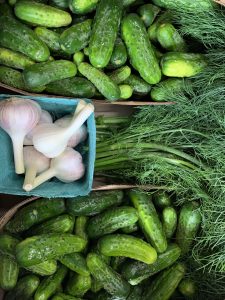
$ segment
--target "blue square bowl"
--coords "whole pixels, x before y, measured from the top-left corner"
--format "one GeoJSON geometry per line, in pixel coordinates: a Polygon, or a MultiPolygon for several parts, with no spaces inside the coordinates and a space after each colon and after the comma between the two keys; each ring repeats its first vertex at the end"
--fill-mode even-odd
{"type": "MultiPolygon", "coordinates": [[[[85,196],[91,191],[93,180],[96,145],[96,131],[94,114],[92,114],[87,121],[88,138],[83,144],[79,145],[78,151],[82,154],[84,163],[86,168],[85,176],[80,180],[70,183],[63,183],[55,178],[50,181],[44,183],[30,192],[25,192],[22,188],[24,179],[24,175],[19,175],[15,174],[11,139],[5,131],[0,128],[0,193],[6,194],[32,196],[38,196],[50,198],[61,197],[68,197],[85,196]]],[[[43,109],[49,111],[57,119],[67,114],[73,113],[77,104],[80,99],[74,99],[42,97],[23,96],[0,94],[0,101],[13,96],[16,97],[35,100],[43,109]]],[[[87,99],[84,101],[91,103],[91,101],[87,99]]]]}

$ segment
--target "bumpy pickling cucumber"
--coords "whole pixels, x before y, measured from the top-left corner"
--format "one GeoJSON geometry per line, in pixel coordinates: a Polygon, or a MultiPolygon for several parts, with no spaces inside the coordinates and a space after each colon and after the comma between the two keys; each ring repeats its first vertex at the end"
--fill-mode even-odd
{"type": "Polygon", "coordinates": [[[0,253],[13,254],[15,250],[16,245],[19,243],[19,239],[16,238],[6,233],[2,233],[1,235],[0,233],[0,253]]]}
{"type": "Polygon", "coordinates": [[[167,239],[171,239],[176,230],[177,222],[177,215],[176,210],[172,207],[166,207],[162,212],[162,221],[163,229],[167,238],[167,239]]]}
{"type": "Polygon", "coordinates": [[[69,0],[69,4],[70,10],[74,13],[79,15],[79,14],[83,15],[93,11],[96,7],[99,0],[69,0]]]}
{"type": "Polygon", "coordinates": [[[46,260],[48,261],[43,261],[42,263],[31,266],[28,268],[26,269],[34,273],[43,276],[49,276],[55,273],[57,269],[57,261],[55,260],[46,260]]]}
{"type": "Polygon", "coordinates": [[[168,207],[172,205],[171,199],[167,192],[163,191],[159,191],[155,193],[153,197],[154,203],[156,207],[160,209],[165,209],[163,208],[168,207]]]}
{"type": "Polygon", "coordinates": [[[212,9],[214,6],[213,1],[207,0],[191,1],[193,0],[175,0],[177,1],[171,0],[153,0],[153,4],[154,3],[159,6],[162,7],[169,9],[176,9],[180,8],[180,9],[189,11],[191,12],[196,11],[203,12],[212,10],[212,9]]]}
{"type": "Polygon", "coordinates": [[[110,60],[109,64],[107,66],[108,69],[114,69],[118,68],[122,66],[126,63],[127,59],[127,51],[123,41],[119,38],[117,38],[115,43],[114,47],[110,60]]]}
{"type": "Polygon", "coordinates": [[[35,62],[28,57],[24,55],[17,52],[15,52],[9,49],[4,48],[0,48],[0,64],[11,67],[17,69],[23,69],[35,63],[35,62]]]}
{"type": "Polygon", "coordinates": [[[9,290],[13,289],[16,285],[18,277],[19,272],[19,268],[14,256],[12,254],[8,254],[0,252],[0,287],[5,290],[9,290]]]}
{"type": "Polygon", "coordinates": [[[46,44],[51,51],[56,52],[60,51],[61,50],[60,41],[60,34],[56,32],[52,31],[54,30],[50,30],[47,28],[38,26],[38,27],[35,28],[34,31],[39,38],[46,44]]]}
{"type": "Polygon", "coordinates": [[[151,89],[151,85],[149,84],[141,78],[140,77],[133,74],[132,74],[122,83],[130,85],[133,89],[134,94],[141,95],[145,95],[149,93],[151,89]]]}
{"type": "Polygon", "coordinates": [[[67,267],[69,269],[79,274],[84,276],[88,276],[90,273],[87,267],[86,261],[84,257],[79,253],[70,253],[72,254],[67,254],[62,257],[59,259],[61,263],[67,267]]]}
{"type": "Polygon", "coordinates": [[[160,12],[160,8],[154,5],[150,4],[144,4],[138,8],[138,13],[140,16],[146,27],[149,27],[154,21],[154,20],[159,12],[160,12]]]}
{"type": "Polygon", "coordinates": [[[128,66],[124,66],[114,71],[110,74],[109,75],[112,80],[117,84],[123,83],[131,74],[131,68],[128,66]]]}
{"type": "Polygon", "coordinates": [[[86,276],[79,274],[77,274],[73,273],[69,279],[68,281],[65,289],[68,294],[78,297],[83,297],[86,292],[91,288],[91,279],[90,275],[86,275],[86,276]]]}

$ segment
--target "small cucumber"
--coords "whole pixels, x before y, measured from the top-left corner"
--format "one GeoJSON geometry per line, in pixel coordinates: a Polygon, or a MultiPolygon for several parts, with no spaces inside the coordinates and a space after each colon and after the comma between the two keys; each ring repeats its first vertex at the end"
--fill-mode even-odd
{"type": "Polygon", "coordinates": [[[81,298],[73,297],[73,296],[62,293],[58,293],[54,295],[51,299],[52,300],[82,300],[81,298]]]}
{"type": "Polygon", "coordinates": [[[14,254],[15,248],[19,241],[18,239],[6,233],[2,233],[1,235],[0,233],[0,253],[7,254],[14,254]]]}
{"type": "Polygon", "coordinates": [[[83,297],[86,293],[91,287],[91,279],[90,275],[86,275],[86,276],[79,274],[77,274],[73,273],[71,277],[69,279],[66,285],[65,290],[67,293],[73,296],[79,297],[83,297]]]}
{"type": "Polygon", "coordinates": [[[93,277],[97,279],[103,286],[106,291],[112,295],[121,296],[127,297],[130,291],[130,285],[116,272],[108,265],[102,260],[101,256],[95,253],[89,253],[87,257],[87,264],[90,271],[93,277]]]}
{"type": "Polygon", "coordinates": [[[57,52],[61,50],[60,41],[60,34],[51,30],[48,29],[44,27],[36,27],[34,30],[34,31],[39,38],[45,43],[52,52],[57,52]]]}
{"type": "Polygon", "coordinates": [[[138,229],[138,224],[136,223],[133,224],[129,226],[125,226],[127,227],[122,228],[122,232],[126,234],[128,234],[136,232],[139,228],[138,229]]]}
{"type": "Polygon", "coordinates": [[[55,273],[57,269],[57,262],[54,260],[46,260],[48,261],[43,261],[42,263],[34,265],[35,266],[30,266],[30,267],[26,269],[30,271],[33,273],[43,276],[49,276],[55,273]]]}
{"type": "Polygon", "coordinates": [[[32,226],[36,224],[40,223],[48,219],[58,215],[64,212],[65,210],[65,205],[64,200],[60,198],[52,199],[47,199],[43,198],[41,199],[36,201],[19,210],[15,216],[9,221],[5,227],[6,230],[12,233],[19,233],[24,231],[28,229],[32,226]]]}
{"type": "Polygon", "coordinates": [[[28,57],[24,55],[17,52],[15,52],[9,49],[4,48],[0,48],[0,64],[4,65],[17,69],[23,69],[29,66],[34,64],[35,62],[28,57]]]}
{"type": "Polygon", "coordinates": [[[26,85],[32,88],[39,86],[48,84],[55,81],[75,76],[77,72],[77,70],[76,65],[70,61],[66,60],[57,60],[53,61],[41,63],[36,64],[26,68],[23,72],[23,77],[26,85]]]}
{"type": "Polygon", "coordinates": [[[171,78],[161,82],[152,88],[151,93],[151,99],[155,101],[169,101],[169,96],[171,93],[175,93],[180,91],[184,85],[184,83],[183,79],[179,78],[171,78]]]}
{"type": "Polygon", "coordinates": [[[181,249],[183,255],[187,253],[191,248],[191,246],[198,231],[200,227],[201,223],[201,215],[199,209],[199,204],[196,202],[191,202],[186,204],[182,207],[179,215],[177,231],[176,236],[176,241],[179,246],[181,249]]]}
{"type": "Polygon", "coordinates": [[[170,197],[167,192],[163,191],[159,191],[155,193],[154,192],[153,201],[154,199],[154,204],[157,208],[161,209],[165,209],[163,208],[168,207],[172,205],[172,202],[170,197]]]}
{"type": "Polygon", "coordinates": [[[79,274],[84,276],[88,276],[90,273],[87,267],[86,261],[84,257],[79,253],[70,253],[72,254],[67,254],[60,258],[59,261],[69,269],[79,274]]]}
{"type": "Polygon", "coordinates": [[[138,218],[137,212],[134,208],[122,206],[123,207],[119,207],[111,209],[110,209],[96,216],[89,220],[87,228],[87,233],[90,238],[94,239],[104,235],[107,234],[114,232],[119,229],[133,224],[137,222],[138,218]]]}
{"type": "Polygon", "coordinates": [[[120,98],[125,100],[131,98],[131,97],[133,93],[133,89],[130,85],[124,84],[120,85],[119,84],[120,92],[120,98]]]}
{"type": "Polygon", "coordinates": [[[128,66],[124,66],[116,70],[109,74],[109,76],[116,84],[120,84],[124,82],[131,74],[131,68],[128,66]]]}
{"type": "Polygon", "coordinates": [[[166,251],[167,247],[167,242],[165,234],[163,230],[162,225],[152,201],[151,197],[144,193],[140,191],[136,190],[131,190],[128,194],[134,206],[137,210],[139,215],[139,222],[140,226],[144,233],[147,239],[154,247],[157,251],[158,253],[162,253],[166,251]]]}
{"type": "Polygon", "coordinates": [[[214,4],[212,1],[208,0],[201,0],[197,1],[187,0],[175,0],[177,1],[171,0],[152,0],[154,1],[152,2],[161,7],[173,10],[173,9],[177,9],[179,7],[183,9],[185,11],[189,11],[191,14],[193,11],[198,12],[204,12],[213,10],[214,4]]]}
{"type": "Polygon", "coordinates": [[[74,25],[70,27],[63,32],[60,37],[60,41],[61,47],[66,53],[70,54],[74,54],[74,53],[83,49],[88,45],[91,34],[91,30],[92,20],[88,19],[80,23],[74,25]]]}
{"type": "Polygon", "coordinates": [[[114,47],[110,60],[109,64],[107,66],[108,69],[116,69],[124,65],[127,61],[127,51],[124,42],[119,38],[117,38],[115,43],[114,47]]]}
{"type": "Polygon", "coordinates": [[[151,89],[151,85],[149,84],[141,78],[140,77],[133,74],[132,74],[122,83],[130,85],[133,89],[134,94],[141,95],[145,95],[149,93],[151,89]]]}
{"type": "Polygon", "coordinates": [[[132,261],[128,262],[123,265],[122,274],[125,279],[132,285],[137,285],[143,281],[144,280],[152,276],[169,267],[175,263],[177,261],[181,254],[181,249],[175,244],[169,244],[167,250],[163,253],[158,255],[157,259],[153,264],[149,265],[146,264],[139,261],[132,261]]]}
{"type": "Polygon", "coordinates": [[[85,56],[89,56],[89,49],[90,48],[86,47],[83,49],[85,56]]]}
{"type": "Polygon", "coordinates": [[[57,290],[58,286],[60,286],[60,285],[64,279],[67,273],[67,268],[64,266],[60,266],[56,272],[52,275],[43,279],[37,289],[34,296],[34,300],[45,300],[49,299],[52,295],[54,295],[57,290]]]}
{"type": "Polygon", "coordinates": [[[80,51],[76,52],[73,56],[73,60],[74,62],[77,66],[77,68],[79,64],[83,62],[84,62],[85,58],[85,56],[83,52],[80,51]]]}
{"type": "Polygon", "coordinates": [[[195,293],[196,295],[197,288],[196,284],[193,280],[186,278],[179,283],[178,289],[183,296],[188,299],[194,299],[195,293]]]}
{"type": "Polygon", "coordinates": [[[123,234],[114,234],[103,237],[99,240],[98,245],[99,249],[101,253],[107,256],[122,256],[127,257],[144,262],[147,264],[151,264],[155,262],[157,258],[157,254],[155,250],[151,245],[140,239],[135,237],[123,234]]]}
{"type": "Polygon", "coordinates": [[[84,252],[86,252],[88,245],[88,236],[87,232],[86,228],[87,230],[88,217],[84,216],[78,216],[76,219],[76,221],[74,231],[75,235],[82,237],[83,239],[87,241],[87,245],[85,249],[84,248],[84,252]]]}
{"type": "Polygon", "coordinates": [[[66,254],[82,251],[86,245],[86,241],[80,237],[70,234],[44,234],[42,235],[36,236],[28,238],[19,243],[16,247],[16,257],[19,264],[23,267],[29,267],[40,263],[44,260],[49,260],[60,257],[66,254]]]}
{"type": "Polygon", "coordinates": [[[14,256],[10,254],[4,254],[0,252],[0,288],[4,289],[5,290],[12,290],[16,285],[18,277],[19,272],[19,268],[14,256]]]}
{"type": "Polygon", "coordinates": [[[69,7],[69,0],[50,0],[50,4],[51,6],[55,6],[62,9],[65,9],[69,7]]]}
{"type": "Polygon", "coordinates": [[[61,27],[69,25],[72,21],[72,17],[69,13],[62,10],[42,3],[38,3],[33,1],[23,0],[19,0],[21,1],[17,2],[14,8],[15,15],[20,19],[26,22],[37,25],[47,27],[61,27]]]}
{"type": "Polygon", "coordinates": [[[162,221],[163,229],[167,238],[167,239],[171,239],[173,236],[176,230],[177,224],[177,215],[176,210],[172,207],[167,207],[163,209],[162,214],[162,221]]]}
{"type": "Polygon", "coordinates": [[[71,11],[76,14],[81,15],[89,13],[95,10],[98,2],[100,1],[98,0],[69,0],[69,6],[71,11]]]}
{"type": "Polygon", "coordinates": [[[149,27],[154,21],[156,17],[160,11],[160,8],[154,5],[150,4],[145,4],[141,6],[140,6],[137,11],[140,16],[146,27],[149,27]]]}
{"type": "Polygon", "coordinates": [[[165,23],[173,21],[172,20],[171,12],[169,11],[165,11],[164,13],[159,16],[153,24],[149,27],[147,32],[149,37],[151,41],[156,42],[157,42],[157,30],[160,25],[160,24],[165,23]]]}
{"type": "Polygon", "coordinates": [[[164,54],[161,61],[161,66],[163,74],[169,77],[190,77],[198,74],[199,73],[206,67],[207,63],[204,56],[205,55],[193,53],[167,52],[169,53],[164,54]]]}
{"type": "Polygon", "coordinates": [[[114,46],[119,29],[119,27],[122,15],[122,4],[120,0],[100,0],[99,5],[98,3],[97,9],[94,19],[91,37],[89,45],[89,58],[92,65],[97,68],[103,68],[107,66],[110,60],[111,56],[113,52],[114,46]]]}

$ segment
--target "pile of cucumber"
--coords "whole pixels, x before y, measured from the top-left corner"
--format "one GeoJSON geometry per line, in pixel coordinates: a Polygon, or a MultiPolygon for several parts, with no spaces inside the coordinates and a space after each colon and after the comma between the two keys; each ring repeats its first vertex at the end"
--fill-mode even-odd
{"type": "Polygon", "coordinates": [[[192,46],[186,43],[172,23],[172,15],[154,4],[162,5],[164,9],[171,5],[171,0],[160,1],[153,0],[154,5],[148,1],[136,0],[40,0],[33,1],[27,0],[8,0],[8,3],[0,4],[0,82],[19,89],[35,93],[45,93],[83,98],[106,99],[110,101],[115,101],[119,99],[141,98],[157,101],[168,101],[165,90],[179,90],[183,83],[182,78],[196,75],[207,65],[203,54],[192,53],[192,46]]]}
{"type": "Polygon", "coordinates": [[[201,218],[198,203],[190,202],[181,207],[172,205],[173,198],[163,191],[158,191],[148,194],[140,190],[129,190],[125,192],[117,190],[110,191],[94,192],[87,196],[70,199],[38,199],[19,210],[15,215],[6,225],[3,232],[0,236],[0,287],[6,291],[4,300],[48,300],[79,300],[83,299],[104,300],[142,300],[195,299],[196,285],[186,274],[185,257],[190,250],[201,223],[201,218]]]}

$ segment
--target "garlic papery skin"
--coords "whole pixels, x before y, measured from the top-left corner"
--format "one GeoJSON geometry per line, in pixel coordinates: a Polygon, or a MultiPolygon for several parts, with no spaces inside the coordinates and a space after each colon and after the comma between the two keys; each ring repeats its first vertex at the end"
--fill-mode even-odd
{"type": "Polygon", "coordinates": [[[7,99],[0,102],[0,127],[6,131],[11,138],[13,146],[14,159],[15,167],[15,172],[18,174],[23,174],[25,170],[24,168],[23,153],[23,144],[24,138],[28,132],[29,132],[36,126],[40,119],[41,112],[41,108],[37,102],[33,101],[34,100],[13,97],[8,99],[7,99]]]}
{"type": "Polygon", "coordinates": [[[26,146],[28,147],[24,147],[23,152],[24,157],[25,173],[25,178],[24,182],[23,187],[24,190],[31,189],[35,178],[37,174],[39,174],[49,169],[50,165],[50,159],[46,157],[41,153],[36,150],[33,146],[26,146]]]}
{"type": "MultiPolygon", "coordinates": [[[[48,111],[44,110],[42,110],[41,113],[40,119],[37,125],[44,124],[48,124],[53,123],[53,120],[51,115],[48,111]]],[[[24,145],[33,145],[33,130],[32,130],[25,136],[24,141],[24,145]]]]}
{"type": "Polygon", "coordinates": [[[46,156],[50,158],[56,157],[62,153],[66,148],[69,140],[74,133],[78,130],[94,111],[94,106],[91,104],[87,104],[77,115],[76,117],[73,117],[71,124],[65,128],[61,128],[54,124],[43,124],[36,127],[34,131],[33,138],[33,143],[36,150],[42,153],[46,156]]]}
{"type": "MultiPolygon", "coordinates": [[[[80,143],[86,140],[87,136],[87,127],[84,125],[83,125],[75,132],[74,133],[69,140],[67,146],[73,148],[77,146],[80,143]]],[[[60,127],[64,128],[68,127],[72,120],[72,117],[70,116],[64,116],[64,117],[55,121],[54,124],[55,124],[60,127]]]]}
{"type": "Polygon", "coordinates": [[[35,178],[32,187],[26,187],[26,191],[30,191],[39,186],[43,183],[54,177],[58,179],[63,182],[68,183],[75,181],[83,177],[85,173],[85,167],[82,160],[82,157],[79,152],[71,148],[67,147],[63,153],[57,157],[52,159],[50,164],[50,168],[35,178]]]}

